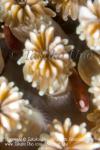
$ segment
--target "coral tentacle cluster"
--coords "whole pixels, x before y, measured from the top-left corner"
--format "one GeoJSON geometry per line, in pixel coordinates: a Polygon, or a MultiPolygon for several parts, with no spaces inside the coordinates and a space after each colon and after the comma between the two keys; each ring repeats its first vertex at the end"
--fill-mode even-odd
{"type": "Polygon", "coordinates": [[[77,27],[77,32],[80,36],[81,41],[82,40],[85,40],[86,38],[87,44],[91,50],[95,51],[96,53],[100,54],[100,9],[99,11],[100,5],[100,0],[96,0],[92,1],[93,0],[87,0],[87,4],[86,6],[82,6],[80,9],[79,16],[79,20],[80,24],[78,28],[77,27]]]}
{"type": "Polygon", "coordinates": [[[85,4],[86,0],[51,0],[52,3],[56,5],[56,10],[58,13],[61,12],[63,20],[66,21],[68,20],[68,16],[69,16],[74,20],[76,20],[77,19],[79,14],[79,10],[80,6],[85,4]]]}
{"type": "Polygon", "coordinates": [[[91,129],[91,133],[92,132],[95,139],[100,142],[100,110],[96,109],[93,111],[93,112],[88,114],[87,116],[88,120],[94,123],[96,125],[91,129]]]}
{"type": "Polygon", "coordinates": [[[89,89],[89,91],[93,96],[92,101],[93,99],[93,103],[96,107],[93,112],[88,114],[87,117],[89,121],[93,122],[94,126],[91,130],[91,131],[93,134],[94,138],[98,141],[100,141],[100,74],[93,76],[91,81],[91,85],[89,89]]]}
{"type": "Polygon", "coordinates": [[[46,2],[42,0],[1,0],[0,4],[1,6],[1,12],[3,21],[8,25],[13,26],[18,26],[20,24],[27,24],[27,25],[31,23],[35,24],[38,19],[41,20],[41,17],[43,20],[43,17],[48,16],[52,17],[56,15],[55,14],[51,9],[44,7],[46,6],[46,2]]]}
{"type": "Polygon", "coordinates": [[[68,84],[68,76],[70,75],[75,64],[74,63],[71,59],[68,53],[70,51],[74,48],[73,47],[72,45],[68,45],[68,41],[67,39],[63,39],[59,36],[55,36],[54,31],[54,27],[51,26],[47,27],[45,25],[41,25],[40,29],[38,31],[36,30],[30,33],[30,39],[28,39],[25,43],[25,48],[23,51],[23,55],[19,61],[18,60],[18,64],[25,63],[23,70],[24,75],[24,79],[29,82],[32,82],[32,87],[37,87],[35,88],[39,89],[39,93],[40,95],[49,94],[54,95],[55,93],[57,94],[65,92],[66,89],[68,84]]]}
{"type": "Polygon", "coordinates": [[[93,103],[98,107],[96,108],[100,109],[100,75],[97,75],[92,77],[91,86],[89,89],[89,91],[92,95],[93,93],[93,103]]]}
{"type": "Polygon", "coordinates": [[[42,145],[39,150],[67,150],[65,149],[76,150],[74,149],[80,150],[84,149],[85,150],[94,150],[95,148],[99,148],[100,146],[100,144],[98,143],[93,142],[93,139],[91,133],[86,130],[86,125],[87,124],[83,123],[79,125],[72,125],[71,121],[69,118],[65,119],[64,124],[63,124],[59,121],[58,120],[54,120],[52,124],[50,126],[50,134],[48,135],[44,134],[40,137],[45,140],[45,144],[42,145]]]}
{"type": "Polygon", "coordinates": [[[0,139],[1,143],[5,138],[5,140],[9,140],[10,137],[18,137],[25,136],[29,130],[28,127],[30,123],[30,131],[33,127],[34,128],[32,132],[34,137],[35,135],[36,137],[36,131],[33,131],[38,129],[39,133],[42,128],[41,128],[44,123],[43,124],[44,121],[42,117],[39,113],[39,112],[32,108],[28,100],[23,99],[23,93],[19,91],[18,87],[14,86],[14,82],[8,82],[6,78],[4,77],[0,77],[0,139]],[[37,120],[38,119],[40,120],[37,120]]]}

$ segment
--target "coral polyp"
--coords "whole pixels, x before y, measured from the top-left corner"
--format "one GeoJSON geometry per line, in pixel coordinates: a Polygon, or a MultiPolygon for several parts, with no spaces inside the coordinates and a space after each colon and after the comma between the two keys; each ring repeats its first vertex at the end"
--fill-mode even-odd
{"type": "Polygon", "coordinates": [[[67,87],[68,83],[68,78],[71,74],[73,68],[75,64],[74,63],[70,57],[68,53],[73,49],[73,46],[72,45],[68,45],[68,41],[67,39],[63,39],[59,36],[55,36],[54,31],[54,27],[51,26],[47,27],[45,25],[41,25],[40,29],[38,31],[36,30],[30,33],[30,39],[28,39],[25,43],[25,49],[23,50],[23,54],[22,58],[18,61],[18,64],[24,63],[25,64],[23,68],[24,78],[26,81],[31,82],[32,82],[32,87],[37,87],[35,88],[39,89],[39,94],[42,95],[46,94],[47,93],[52,95],[61,93],[65,91],[67,87]],[[28,53],[28,58],[27,56],[28,53]]]}

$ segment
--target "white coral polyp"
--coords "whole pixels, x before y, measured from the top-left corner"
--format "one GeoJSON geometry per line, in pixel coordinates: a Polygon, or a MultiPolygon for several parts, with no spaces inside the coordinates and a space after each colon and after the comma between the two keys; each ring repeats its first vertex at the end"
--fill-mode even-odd
{"type": "Polygon", "coordinates": [[[41,150],[68,150],[66,149],[73,150],[84,150],[82,149],[87,150],[93,150],[100,147],[100,143],[95,143],[93,140],[92,136],[90,132],[87,132],[86,125],[87,124],[83,123],[79,125],[72,125],[70,118],[66,118],[68,119],[65,119],[65,121],[63,125],[60,121],[56,120],[54,120],[52,124],[50,126],[50,132],[47,136],[46,134],[41,135],[41,139],[45,141],[45,143],[38,149],[41,150]]]}
{"type": "Polygon", "coordinates": [[[0,77],[0,142],[2,142],[5,138],[5,140],[9,140],[10,137],[18,137],[16,138],[23,136],[27,136],[27,132],[30,130],[34,130],[30,132],[33,134],[31,135],[35,136],[40,133],[43,128],[44,124],[44,119],[40,113],[36,110],[31,107],[28,101],[22,98],[23,94],[21,91],[20,93],[18,87],[14,86],[14,83],[12,82],[9,83],[5,77],[0,77]]]}
{"type": "Polygon", "coordinates": [[[41,17],[42,19],[46,16],[54,17],[55,15],[55,13],[50,9],[46,7],[46,2],[42,0],[2,0],[0,1],[1,9],[1,17],[2,19],[7,25],[16,27],[17,26],[21,24],[26,25],[35,24],[40,21],[41,23],[41,17]]]}
{"type": "Polygon", "coordinates": [[[100,0],[94,0],[94,2],[91,1],[93,0],[88,0],[87,3],[87,5],[86,6],[82,6],[80,9],[79,16],[79,20],[80,24],[78,28],[77,29],[77,34],[81,35],[79,36],[81,40],[85,40],[86,39],[88,47],[92,50],[99,54],[100,54],[100,10],[99,12],[100,4],[100,0]]]}
{"type": "Polygon", "coordinates": [[[93,94],[93,103],[98,107],[96,108],[100,109],[100,75],[97,75],[92,77],[91,86],[89,89],[89,92],[93,94]]]}
{"type": "Polygon", "coordinates": [[[80,6],[85,4],[86,0],[50,0],[52,3],[56,5],[56,10],[58,13],[61,12],[63,20],[66,21],[67,21],[69,16],[74,20],[76,20],[77,19],[79,14],[79,10],[80,6]]]}
{"type": "Polygon", "coordinates": [[[53,95],[65,92],[66,89],[68,84],[68,77],[71,73],[72,69],[74,66],[75,65],[69,56],[68,52],[73,49],[73,46],[72,45],[68,45],[68,40],[66,39],[61,39],[60,35],[55,37],[54,32],[54,27],[50,26],[51,27],[46,27],[45,25],[41,25],[40,30],[34,30],[34,31],[30,33],[30,39],[28,39],[25,43],[25,48],[23,51],[23,55],[19,61],[18,60],[18,64],[19,64],[25,63],[23,70],[24,78],[26,81],[31,82],[32,82],[32,87],[37,88],[39,91],[39,93],[41,96],[45,94],[49,94],[53,95]]]}
{"type": "Polygon", "coordinates": [[[93,112],[88,114],[87,116],[88,120],[94,123],[94,127],[91,129],[91,133],[92,132],[95,139],[100,142],[100,110],[99,109],[95,109],[93,112]]]}

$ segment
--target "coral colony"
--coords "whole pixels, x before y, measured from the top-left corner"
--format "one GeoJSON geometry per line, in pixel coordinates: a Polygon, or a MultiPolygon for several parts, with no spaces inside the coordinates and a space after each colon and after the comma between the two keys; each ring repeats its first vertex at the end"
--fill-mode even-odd
{"type": "MultiPolygon", "coordinates": [[[[31,98],[29,94],[29,100],[25,99],[24,93],[20,92],[18,87],[11,81],[9,79],[3,72],[6,68],[6,63],[3,50],[0,45],[0,117],[0,142],[8,141],[12,138],[27,137],[29,136],[34,137],[40,137],[40,141],[44,139],[42,144],[36,149],[43,150],[92,150],[100,148],[100,0],[25,0],[0,0],[0,41],[5,39],[5,43],[9,50],[9,55],[15,59],[17,65],[22,68],[23,78],[23,82],[29,83],[30,89],[37,92],[37,96],[39,96],[41,101],[42,101],[45,95],[48,101],[56,102],[56,104],[60,102],[65,103],[67,100],[69,90],[75,100],[74,102],[79,113],[83,115],[86,111],[85,117],[85,121],[82,123],[73,122],[72,116],[67,116],[63,120],[63,122],[56,117],[51,121],[43,114],[41,110],[37,109],[34,105],[29,102],[31,98]],[[64,34],[58,22],[52,19],[57,16],[61,19],[63,23],[72,22],[78,22],[76,29],[76,33],[81,43],[85,42],[87,46],[87,49],[83,48],[78,59],[78,62],[74,60],[71,54],[73,51],[77,53],[77,49],[74,44],[70,44],[70,40],[69,36],[64,34]],[[90,129],[86,128],[86,124],[91,124],[90,129]],[[94,106],[90,110],[90,102],[94,106]]],[[[32,99],[34,99],[33,95],[32,99]]]]}

